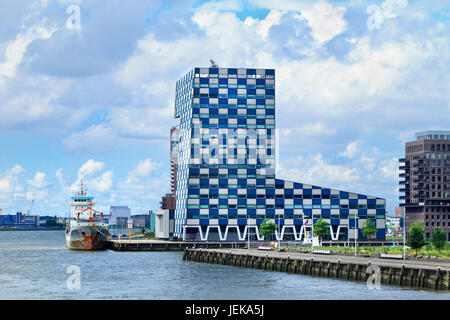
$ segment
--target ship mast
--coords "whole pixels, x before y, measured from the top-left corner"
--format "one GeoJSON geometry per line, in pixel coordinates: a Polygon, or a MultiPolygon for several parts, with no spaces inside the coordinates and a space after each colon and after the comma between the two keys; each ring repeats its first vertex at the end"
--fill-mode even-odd
{"type": "Polygon", "coordinates": [[[80,196],[84,196],[88,193],[85,191],[84,192],[83,185],[83,181],[81,178],[81,192],[77,194],[80,196]]]}

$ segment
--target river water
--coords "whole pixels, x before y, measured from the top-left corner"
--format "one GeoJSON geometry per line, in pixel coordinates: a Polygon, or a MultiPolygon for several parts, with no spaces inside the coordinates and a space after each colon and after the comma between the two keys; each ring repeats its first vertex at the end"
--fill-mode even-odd
{"type": "Polygon", "coordinates": [[[410,289],[391,286],[382,286],[378,289],[370,289],[363,283],[235,267],[183,261],[181,252],[119,252],[109,251],[90,252],[68,250],[65,246],[64,231],[6,231],[0,233],[0,299],[168,299],[172,300],[187,299],[251,300],[324,299],[443,299],[450,300],[450,293],[410,289]]]}

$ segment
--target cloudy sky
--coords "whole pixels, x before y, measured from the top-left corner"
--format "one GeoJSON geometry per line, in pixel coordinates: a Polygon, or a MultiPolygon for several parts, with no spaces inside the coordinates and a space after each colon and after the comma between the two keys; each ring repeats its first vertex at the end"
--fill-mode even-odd
{"type": "Polygon", "coordinates": [[[278,177],[301,182],[363,193],[386,198],[389,212],[398,204],[398,158],[402,156],[405,142],[414,139],[414,132],[430,129],[450,129],[450,7],[447,1],[380,0],[325,1],[267,0],[194,1],[110,0],[106,1],[58,0],[1,0],[0,22],[0,207],[6,213],[28,210],[34,199],[33,214],[66,216],[68,211],[65,201],[78,187],[79,180],[83,179],[89,191],[98,201],[98,208],[107,213],[110,205],[128,205],[134,215],[158,208],[161,195],[169,191],[169,129],[178,123],[173,117],[175,81],[195,66],[208,67],[210,57],[223,67],[276,68],[276,113],[279,138],[278,177]]]}

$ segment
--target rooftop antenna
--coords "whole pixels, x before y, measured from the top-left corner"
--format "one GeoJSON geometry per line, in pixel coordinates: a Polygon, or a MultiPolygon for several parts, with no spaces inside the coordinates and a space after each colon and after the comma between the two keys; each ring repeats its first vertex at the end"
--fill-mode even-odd
{"type": "Polygon", "coordinates": [[[211,68],[218,68],[218,66],[215,62],[214,60],[210,59],[211,64],[211,68]]]}

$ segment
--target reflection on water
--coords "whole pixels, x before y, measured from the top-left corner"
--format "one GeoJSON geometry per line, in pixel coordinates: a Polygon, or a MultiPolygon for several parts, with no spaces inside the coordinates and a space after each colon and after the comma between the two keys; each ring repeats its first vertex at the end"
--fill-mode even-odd
{"type": "Polygon", "coordinates": [[[0,250],[7,251],[26,250],[58,250],[67,249],[66,246],[53,247],[49,246],[31,246],[33,245],[25,246],[14,246],[2,247],[0,243],[0,250]]]}
{"type": "Polygon", "coordinates": [[[95,252],[69,250],[65,248],[64,231],[14,231],[0,233],[0,299],[234,299],[423,299],[450,299],[450,293],[408,289],[397,287],[383,286],[379,289],[369,290],[365,284],[355,282],[249,269],[182,261],[182,252],[115,252],[110,250],[95,252]],[[67,271],[69,266],[79,266],[81,290],[70,290],[67,286],[68,279],[75,275],[67,271]]]}

